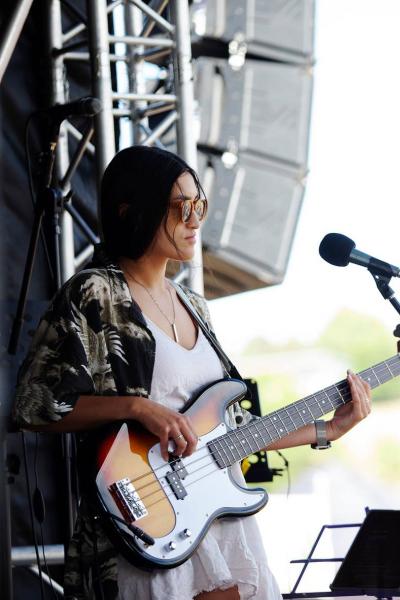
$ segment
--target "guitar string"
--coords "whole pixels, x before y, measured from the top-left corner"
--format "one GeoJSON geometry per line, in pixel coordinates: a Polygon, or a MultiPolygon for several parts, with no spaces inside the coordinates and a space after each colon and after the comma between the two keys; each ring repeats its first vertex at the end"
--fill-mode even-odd
{"type": "MultiPolygon", "coordinates": [[[[337,384],[324,389],[316,393],[319,394],[325,392],[329,400],[335,395],[336,396],[338,389],[340,385],[345,385],[347,388],[344,393],[340,394],[341,400],[341,404],[346,403],[351,394],[346,380],[343,380],[337,384]],[[333,390],[334,394],[329,395],[327,392],[331,391],[333,390]]],[[[250,427],[261,421],[257,420],[249,423],[241,428],[236,430],[232,430],[221,436],[218,439],[226,438],[228,435],[232,435],[233,432],[239,433],[246,438],[246,432],[248,434],[250,427]]],[[[192,456],[198,452],[208,449],[204,457],[198,457],[194,460],[184,465],[185,468],[205,458],[210,455],[214,457],[216,453],[206,447],[202,447],[194,452],[192,456]]],[[[161,465],[161,466],[147,472],[136,478],[129,480],[132,484],[146,477],[152,476],[154,474],[159,470],[165,468],[165,465],[161,465]]],[[[306,397],[288,406],[287,408],[291,407],[306,401],[308,399],[314,399],[316,405],[317,403],[321,411],[322,410],[317,399],[315,394],[306,397]]],[[[157,482],[150,482],[134,490],[138,492],[150,485],[152,485],[157,482]]],[[[275,414],[285,409],[285,407],[282,409],[278,409],[278,411],[275,411],[266,416],[270,418],[275,414]]],[[[177,459],[169,463],[171,466],[180,460],[182,460],[178,457],[177,459]]],[[[267,432],[271,435],[267,425],[263,426],[267,432]]],[[[326,412],[330,412],[339,407],[332,406],[332,409],[326,412]]],[[[273,433],[277,433],[276,429],[273,425],[272,429],[273,433]]],[[[384,366],[383,362],[375,367],[384,366]]],[[[369,371],[373,369],[367,369],[364,373],[369,371]]],[[[399,371],[394,377],[400,374],[400,370],[399,371]]],[[[291,430],[284,434],[287,435],[291,430]]],[[[397,357],[393,357],[391,360],[395,359],[397,357]]],[[[274,441],[273,437],[270,442],[274,441]]],[[[379,381],[378,377],[375,378],[379,381]]],[[[363,373],[361,371],[360,375],[363,373]]],[[[310,410],[308,411],[312,414],[310,410]]],[[[217,450],[218,454],[220,452],[217,450]]]]}
{"type": "MultiPolygon", "coordinates": [[[[162,497],[147,505],[147,508],[150,508],[163,501],[175,495],[174,493],[166,493],[161,486],[157,491],[151,493],[141,499],[142,501],[153,496],[162,492],[163,496],[162,497]]],[[[214,465],[214,472],[219,469],[218,465],[217,465],[211,461],[209,463],[191,472],[190,475],[193,475],[203,469],[210,466],[210,465],[214,465]]],[[[196,483],[202,479],[212,474],[213,473],[206,473],[206,474],[198,478],[194,481],[186,483],[185,489],[196,483]]],[[[193,464],[193,462],[199,462],[197,461],[201,459],[197,459],[189,464],[193,464]]],[[[152,482],[152,484],[157,483],[159,480],[152,482]]],[[[211,454],[211,452],[208,453],[211,454]]]]}
{"type": "MultiPolygon", "coordinates": [[[[218,450],[214,452],[205,446],[195,451],[195,452],[192,456],[198,452],[205,451],[204,456],[198,457],[188,463],[184,463],[183,468],[187,469],[191,467],[196,463],[204,460],[210,457],[214,457],[218,454],[222,454],[218,450]]],[[[239,429],[231,431],[217,439],[226,438],[230,434],[234,432],[246,438],[245,432],[246,434],[250,426],[260,422],[257,420],[239,429]]],[[[159,482],[167,477],[163,476],[158,478],[139,487],[135,487],[135,491],[138,493],[150,486],[155,485],[160,485],[159,482]]],[[[131,484],[145,477],[150,477],[154,475],[159,470],[163,468],[167,465],[163,465],[153,470],[149,470],[147,473],[142,475],[135,479],[130,480],[131,484]]],[[[161,488],[157,490],[146,495],[141,498],[142,501],[147,498],[148,498],[155,494],[163,492],[167,498],[171,495],[165,494],[164,490],[161,488]]],[[[190,473],[191,474],[196,472],[208,466],[212,461],[211,462],[190,473]]],[[[269,428],[276,434],[276,428],[273,426],[269,428]]],[[[179,461],[181,459],[176,459],[175,461],[171,461],[170,465],[171,465],[179,461]]],[[[265,430],[271,435],[270,431],[268,431],[268,427],[265,425],[265,430]]],[[[215,458],[215,464],[219,470],[220,468],[216,460],[215,458]]],[[[232,463],[240,462],[241,458],[232,463]]],[[[225,468],[231,465],[226,465],[221,468],[225,468]]],[[[274,440],[273,438],[270,440],[271,444],[274,440]]],[[[253,433],[249,435],[253,438],[253,433]]],[[[346,395],[350,397],[351,393],[346,395]]],[[[265,447],[261,448],[264,449],[265,447]]]]}
{"type": "MultiPolygon", "coordinates": [[[[143,496],[142,501],[153,496],[162,492],[163,496],[162,497],[147,505],[147,508],[150,508],[163,501],[174,496],[176,494],[170,492],[166,493],[164,489],[162,487],[156,491],[151,493],[146,496],[143,496]]],[[[191,476],[212,464],[216,465],[214,471],[210,473],[207,473],[201,477],[200,477],[194,481],[186,483],[185,489],[193,485],[202,479],[210,475],[214,472],[219,469],[218,465],[217,465],[211,461],[209,463],[200,467],[194,471],[190,473],[191,476]]],[[[399,372],[396,376],[400,374],[399,372]]],[[[156,481],[152,483],[157,483],[156,481]]]]}
{"type": "MultiPolygon", "coordinates": [[[[163,501],[173,497],[176,495],[174,493],[169,491],[167,492],[161,486],[158,490],[151,492],[145,496],[141,497],[141,502],[156,495],[162,493],[162,497],[158,498],[153,502],[147,504],[146,508],[150,508],[163,501]]],[[[189,482],[184,486],[185,490],[195,484],[199,481],[221,469],[214,461],[210,460],[208,464],[202,466],[195,470],[190,472],[190,476],[212,465],[216,466],[213,471],[205,474],[201,477],[198,478],[193,481],[189,482]]],[[[151,483],[158,483],[159,479],[151,483]]]]}
{"type": "MultiPolygon", "coordinates": [[[[319,394],[324,392],[333,391],[335,393],[330,396],[327,392],[328,399],[331,400],[332,397],[337,394],[340,385],[345,385],[347,388],[344,393],[340,394],[341,399],[341,403],[336,407],[332,405],[332,410],[333,410],[342,404],[347,402],[348,398],[350,398],[351,394],[346,380],[342,380],[336,384],[316,393],[319,394]]],[[[232,430],[221,436],[218,439],[224,438],[233,432],[239,433],[245,437],[252,425],[254,426],[255,423],[259,423],[259,420],[248,423],[248,424],[243,427],[237,430],[232,430]]],[[[216,453],[205,447],[198,449],[194,454],[203,450],[208,450],[204,457],[198,457],[194,460],[184,465],[185,468],[188,467],[198,461],[208,457],[210,455],[214,457],[216,453]]],[[[159,469],[165,468],[165,464],[153,470],[149,470],[149,471],[136,478],[130,480],[130,483],[134,483],[145,477],[149,477],[156,473],[159,469]]],[[[292,404],[288,407],[301,403],[309,399],[314,399],[316,405],[317,403],[321,411],[322,410],[317,399],[315,394],[306,397],[292,404]]],[[[161,480],[161,478],[154,481],[150,482],[134,490],[138,492],[147,487],[156,483],[161,480]]],[[[269,414],[266,416],[270,418],[276,413],[285,409],[285,407],[269,414]]],[[[170,462],[169,464],[172,465],[182,459],[178,458],[175,460],[170,462]]],[[[376,367],[386,366],[382,363],[373,368],[376,370],[376,367]]],[[[267,426],[264,426],[265,430],[271,435],[269,430],[267,426]]],[[[274,433],[277,433],[276,429],[274,426],[271,428],[274,433]]],[[[368,369],[360,373],[360,376],[363,372],[365,373],[373,369],[368,369]]],[[[394,357],[388,360],[396,359],[398,357],[394,357]]],[[[398,376],[400,373],[400,369],[399,372],[394,377],[398,376]]],[[[379,381],[379,378],[375,375],[377,380],[379,381]]],[[[274,441],[273,437],[270,442],[274,441]]],[[[332,412],[330,410],[326,412],[332,412]]],[[[289,431],[285,435],[291,432],[289,431]]],[[[220,452],[217,450],[218,454],[220,452]]],[[[310,414],[312,414],[310,410],[310,414]]]]}
{"type": "MultiPolygon", "coordinates": [[[[159,489],[150,492],[144,496],[141,496],[140,499],[142,502],[151,497],[157,494],[162,493],[164,496],[148,506],[150,507],[165,498],[173,497],[174,493],[167,493],[160,483],[162,479],[166,479],[165,475],[154,480],[142,486],[134,489],[138,493],[146,488],[155,485],[159,486],[159,489]]],[[[184,465],[185,469],[191,468],[193,464],[215,456],[213,452],[207,448],[205,447],[198,450],[208,450],[205,455],[190,462],[184,465]]],[[[193,472],[191,469],[189,475],[191,475],[211,465],[211,464],[215,465],[215,470],[221,470],[231,465],[227,465],[221,468],[216,461],[211,459],[207,464],[203,465],[195,470],[193,472]]],[[[198,481],[196,480],[185,485],[185,489],[198,481]]],[[[150,471],[146,476],[149,477],[154,474],[150,471]]],[[[242,434],[242,430],[238,431],[238,433],[242,434]]],[[[232,463],[240,462],[240,459],[232,463]]],[[[168,480],[167,483],[169,486],[168,480]]]]}

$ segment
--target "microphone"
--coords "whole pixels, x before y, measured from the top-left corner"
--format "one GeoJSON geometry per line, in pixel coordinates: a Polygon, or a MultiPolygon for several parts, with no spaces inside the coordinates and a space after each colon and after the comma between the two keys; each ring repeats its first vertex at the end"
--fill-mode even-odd
{"type": "Polygon", "coordinates": [[[319,247],[319,253],[321,257],[329,263],[333,265],[342,267],[347,266],[350,262],[365,267],[374,275],[388,276],[400,277],[400,268],[380,260],[356,249],[355,242],[346,236],[338,233],[329,233],[322,240],[319,247]]]}
{"type": "Polygon", "coordinates": [[[99,99],[89,96],[78,99],[65,104],[57,104],[47,109],[45,109],[37,112],[47,114],[50,120],[59,124],[65,119],[71,116],[79,116],[90,117],[95,115],[100,112],[102,105],[99,99]]]}

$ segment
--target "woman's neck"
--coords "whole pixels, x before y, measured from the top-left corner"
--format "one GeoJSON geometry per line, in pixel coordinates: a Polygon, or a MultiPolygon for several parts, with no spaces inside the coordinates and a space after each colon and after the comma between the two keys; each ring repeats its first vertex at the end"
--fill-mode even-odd
{"type": "Polygon", "coordinates": [[[118,261],[121,268],[128,277],[129,278],[138,283],[155,292],[161,292],[165,290],[165,278],[167,263],[168,261],[164,258],[160,260],[156,260],[153,256],[152,258],[143,257],[137,260],[133,260],[127,257],[121,257],[118,261]]]}

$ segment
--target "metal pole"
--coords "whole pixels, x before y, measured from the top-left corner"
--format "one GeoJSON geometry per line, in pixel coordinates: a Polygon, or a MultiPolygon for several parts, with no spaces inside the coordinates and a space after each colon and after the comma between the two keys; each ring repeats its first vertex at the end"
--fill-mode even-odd
{"type": "Polygon", "coordinates": [[[11,557],[11,526],[10,499],[7,464],[7,446],[6,437],[7,433],[4,424],[6,420],[4,415],[0,415],[0,462],[0,529],[1,533],[0,554],[0,573],[1,577],[0,584],[2,597],[12,600],[13,596],[12,568],[11,557]]]}
{"type": "Polygon", "coordinates": [[[33,0],[20,0],[14,9],[14,11],[6,30],[2,41],[0,45],[0,82],[1,82],[5,71],[11,58],[13,52],[31,7],[33,0]]]}
{"type": "MultiPolygon", "coordinates": [[[[67,528],[66,535],[68,539],[72,536],[77,513],[77,501],[73,502],[72,481],[74,470],[74,458],[72,436],[67,433],[62,435],[62,443],[64,458],[66,485],[66,524],[67,528]]],[[[65,209],[61,215],[60,224],[60,251],[60,279],[63,283],[75,273],[74,260],[74,246],[73,223],[71,215],[65,209]]],[[[64,61],[62,53],[53,57],[51,66],[52,84],[52,103],[62,103],[66,102],[64,61]]],[[[49,38],[51,49],[62,49],[62,25],[61,4],[59,0],[51,0],[49,7],[49,38]]],[[[64,174],[68,171],[69,163],[68,135],[66,126],[61,124],[56,154],[56,172],[58,180],[62,181],[64,174]]],[[[69,188],[68,183],[63,192],[67,192],[69,188]]]]}
{"type": "Polygon", "coordinates": [[[87,0],[87,14],[89,26],[89,41],[91,61],[92,85],[92,94],[102,102],[102,110],[95,116],[95,139],[97,174],[98,187],[99,189],[102,175],[106,167],[115,154],[115,142],[114,123],[112,109],[112,87],[109,48],[109,40],[107,6],[106,0],[87,0]]]}
{"type": "MultiPolygon", "coordinates": [[[[18,546],[12,548],[12,562],[13,566],[31,566],[37,564],[37,558],[35,546],[18,546]]],[[[45,545],[40,549],[39,558],[41,564],[44,565],[64,564],[64,547],[60,544],[54,544],[52,545],[45,545]]]]}
{"type": "MultiPolygon", "coordinates": [[[[73,224],[71,216],[64,210],[60,220],[61,229],[60,242],[61,272],[61,281],[65,283],[74,273],[74,247],[73,224]]],[[[51,65],[52,85],[52,91],[51,104],[57,103],[64,104],[67,100],[65,82],[65,68],[63,55],[61,54],[53,57],[51,65]]],[[[62,27],[61,4],[59,0],[51,0],[49,7],[49,34],[51,50],[62,48],[62,27]]],[[[61,182],[69,167],[68,132],[65,124],[61,124],[59,137],[56,154],[56,173],[59,181],[61,182]]],[[[63,192],[67,193],[70,187],[66,187],[63,192]]]]}
{"type": "MultiPolygon", "coordinates": [[[[173,19],[175,23],[175,38],[176,46],[174,54],[174,67],[175,89],[179,119],[177,123],[177,143],[178,153],[193,169],[197,170],[197,147],[193,132],[194,114],[194,97],[190,29],[189,8],[187,0],[176,0],[171,6],[173,13],[173,19]]],[[[199,234],[195,250],[195,255],[189,269],[189,285],[192,289],[200,294],[204,293],[204,288],[201,238],[199,234]]]]}
{"type": "MultiPolygon", "coordinates": [[[[126,44],[126,54],[129,58],[128,69],[129,67],[129,86],[133,93],[145,95],[146,91],[146,83],[144,73],[144,66],[143,62],[137,60],[137,54],[143,52],[143,45],[136,46],[135,48],[126,44]]],[[[139,36],[143,28],[143,12],[129,3],[125,8],[125,18],[127,36],[139,36]]],[[[140,144],[143,139],[143,130],[138,125],[138,113],[147,107],[147,101],[133,101],[131,109],[131,117],[133,128],[133,140],[135,144],[140,144]]],[[[148,125],[148,119],[145,117],[145,124],[148,125]]]]}

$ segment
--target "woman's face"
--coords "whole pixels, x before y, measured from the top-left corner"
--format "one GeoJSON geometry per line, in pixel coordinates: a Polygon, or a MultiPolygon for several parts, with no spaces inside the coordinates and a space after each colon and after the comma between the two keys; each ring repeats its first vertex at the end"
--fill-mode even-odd
{"type": "Polygon", "coordinates": [[[175,182],[171,192],[169,210],[166,220],[162,222],[156,235],[154,243],[152,247],[152,251],[165,257],[174,260],[188,261],[192,259],[194,255],[197,236],[197,231],[200,226],[200,220],[193,209],[191,215],[187,222],[182,222],[181,204],[182,200],[198,200],[199,194],[195,181],[190,173],[184,172],[175,182]]]}

